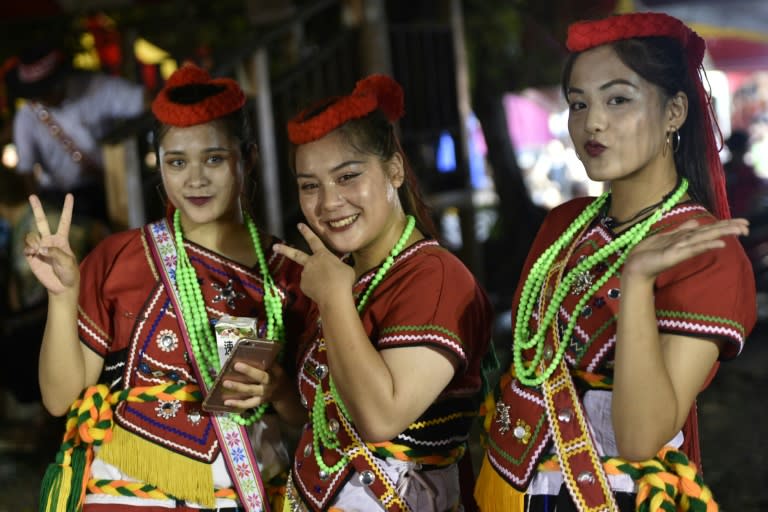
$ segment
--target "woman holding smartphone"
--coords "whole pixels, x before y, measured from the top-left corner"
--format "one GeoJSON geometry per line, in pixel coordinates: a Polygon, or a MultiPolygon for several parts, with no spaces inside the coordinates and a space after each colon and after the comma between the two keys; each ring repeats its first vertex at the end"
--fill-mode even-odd
{"type": "Polygon", "coordinates": [[[62,451],[43,481],[42,504],[48,510],[120,511],[139,510],[265,510],[273,493],[277,494],[290,458],[273,413],[289,423],[301,424],[306,416],[299,404],[295,385],[278,362],[265,370],[240,362],[233,367],[243,378],[226,380],[227,389],[242,396],[225,402],[239,413],[216,415],[204,411],[200,404],[237,337],[228,339],[211,324],[228,321],[244,332],[279,343],[286,370],[291,370],[296,336],[304,321],[308,302],[298,286],[300,267],[270,249],[277,240],[256,228],[245,203],[246,181],[257,158],[245,107],[246,96],[233,79],[213,79],[203,70],[190,64],[174,72],[151,106],[157,120],[155,139],[162,182],[168,198],[169,216],[154,223],[107,237],[78,266],[67,240],[74,197],[67,196],[57,231],[52,234],[37,197],[30,197],[39,231],[28,235],[26,253],[31,268],[49,292],[48,318],[40,356],[40,381],[44,405],[53,415],[69,414],[62,451]]]}

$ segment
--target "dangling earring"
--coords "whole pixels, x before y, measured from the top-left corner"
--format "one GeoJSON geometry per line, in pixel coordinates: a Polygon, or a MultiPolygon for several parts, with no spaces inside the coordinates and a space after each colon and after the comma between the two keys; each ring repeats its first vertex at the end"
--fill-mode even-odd
{"type": "Polygon", "coordinates": [[[672,144],[673,147],[673,151],[676,152],[679,145],[679,137],[680,137],[678,132],[676,128],[671,128],[666,134],[665,143],[662,150],[662,157],[666,157],[668,149],[672,144]],[[677,147],[674,147],[672,140],[673,134],[677,134],[677,143],[678,141],[677,147]]]}
{"type": "Polygon", "coordinates": [[[673,132],[671,145],[674,153],[677,153],[680,147],[681,141],[681,136],[678,129],[673,132]]]}

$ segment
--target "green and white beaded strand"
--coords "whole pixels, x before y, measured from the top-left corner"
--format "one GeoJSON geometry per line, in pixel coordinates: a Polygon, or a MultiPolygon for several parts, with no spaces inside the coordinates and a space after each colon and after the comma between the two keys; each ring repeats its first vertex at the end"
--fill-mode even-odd
{"type": "MultiPolygon", "coordinates": [[[[213,385],[215,373],[219,371],[221,365],[219,359],[217,344],[211,327],[202,292],[195,270],[184,247],[180,216],[178,208],[174,213],[174,234],[177,253],[176,280],[184,319],[186,323],[194,356],[201,371],[201,375],[208,389],[213,385]]],[[[281,299],[270,273],[261,245],[258,230],[250,216],[245,215],[245,221],[256,255],[264,287],[264,306],[267,328],[265,337],[276,342],[283,342],[284,330],[281,299]]],[[[237,413],[229,416],[240,425],[249,425],[257,421],[263,416],[268,404],[261,404],[247,418],[237,413]]]]}
{"type": "Polygon", "coordinates": [[[531,336],[529,323],[548,274],[562,250],[572,242],[577,233],[598,215],[609,195],[608,191],[596,199],[576,218],[566,230],[537,260],[532,267],[522,289],[516,319],[513,342],[513,363],[517,379],[523,384],[529,386],[539,386],[552,375],[564,356],[579,315],[572,313],[563,333],[557,351],[548,365],[539,373],[539,367],[543,355],[547,329],[556,321],[559,309],[577,277],[587,270],[619,251],[620,255],[603,274],[582,296],[573,310],[579,313],[589,300],[622,265],[634,247],[645,238],[650,229],[663,215],[677,204],[687,191],[688,182],[684,177],[677,188],[661,206],[652,215],[628,229],[618,237],[581,261],[562,278],[538,323],[536,332],[531,336]],[[533,358],[527,363],[523,361],[523,351],[535,348],[533,358]]]}
{"type": "MultiPolygon", "coordinates": [[[[341,459],[332,466],[327,466],[322,457],[322,449],[338,449],[341,445],[335,431],[329,428],[326,412],[327,393],[322,390],[321,382],[318,381],[311,414],[313,429],[313,452],[319,468],[327,475],[333,474],[348,464],[350,458],[344,453],[341,459]]],[[[395,259],[405,247],[415,227],[415,217],[407,215],[406,225],[400,238],[395,244],[374,276],[365,291],[361,296],[356,307],[358,313],[362,313],[373,292],[379,285],[394,263],[395,259]]],[[[336,403],[339,410],[344,417],[348,419],[351,417],[342,401],[334,382],[329,373],[329,391],[332,401],[336,403]]]]}

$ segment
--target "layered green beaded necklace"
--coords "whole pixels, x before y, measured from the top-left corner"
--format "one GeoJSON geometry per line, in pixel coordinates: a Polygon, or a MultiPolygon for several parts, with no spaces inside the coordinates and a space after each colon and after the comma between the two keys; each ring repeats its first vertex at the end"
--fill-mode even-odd
{"type": "MultiPolygon", "coordinates": [[[[341,459],[332,466],[327,466],[322,457],[322,450],[338,449],[341,445],[337,435],[339,425],[330,426],[326,413],[326,392],[322,390],[321,383],[318,379],[318,382],[311,413],[312,425],[312,437],[314,456],[319,467],[326,477],[342,469],[349,461],[348,456],[344,453],[341,459]]],[[[401,236],[389,253],[360,298],[356,308],[358,313],[362,313],[373,292],[383,279],[394,263],[396,256],[402,252],[415,227],[415,218],[408,214],[406,225],[401,236]]],[[[349,419],[350,415],[344,405],[329,372],[329,391],[333,401],[337,404],[339,410],[344,417],[349,419]]]]}
{"type": "MultiPolygon", "coordinates": [[[[176,280],[184,319],[188,332],[193,353],[206,387],[210,389],[220,366],[217,344],[211,326],[201,288],[194,268],[184,247],[180,213],[178,209],[174,212],[174,234],[177,253],[176,280]]],[[[284,329],[281,298],[269,271],[260,241],[258,230],[250,216],[245,214],[245,221],[256,255],[264,287],[263,300],[267,325],[266,334],[267,339],[277,342],[284,342],[284,329]]],[[[231,414],[230,417],[239,424],[249,425],[261,418],[268,404],[262,404],[246,417],[239,414],[231,414]]]]}
{"type": "Polygon", "coordinates": [[[576,242],[573,238],[600,213],[611,192],[606,192],[594,200],[571,224],[566,230],[534,263],[524,283],[516,317],[513,342],[513,364],[517,379],[523,384],[529,386],[539,386],[552,375],[564,356],[579,316],[571,314],[557,349],[547,367],[539,368],[542,359],[547,331],[557,319],[558,312],[565,298],[580,275],[620,251],[619,256],[597,280],[586,291],[575,306],[574,311],[581,311],[589,300],[622,265],[634,247],[645,238],[651,228],[663,215],[677,204],[688,190],[688,180],[682,177],[678,186],[652,215],[634,225],[613,240],[579,262],[564,275],[539,319],[535,333],[530,333],[530,320],[551,269],[564,249],[576,242]],[[531,361],[523,361],[523,352],[535,348],[531,361]]]}

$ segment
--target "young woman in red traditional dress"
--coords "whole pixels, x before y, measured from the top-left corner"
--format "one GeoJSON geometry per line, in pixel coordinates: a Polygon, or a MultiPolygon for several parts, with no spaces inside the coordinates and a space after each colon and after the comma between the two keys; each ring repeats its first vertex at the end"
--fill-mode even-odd
{"type": "Polygon", "coordinates": [[[41,510],[129,511],[184,510],[268,511],[268,502],[281,476],[284,483],[292,451],[281,437],[283,421],[300,426],[305,420],[292,375],[298,331],[302,328],[309,303],[299,288],[301,267],[270,249],[277,240],[257,229],[245,206],[246,181],[256,156],[242,89],[231,78],[212,79],[205,70],[189,64],[174,72],[151,106],[157,120],[155,139],[162,182],[169,201],[169,215],[165,219],[108,237],[78,265],[66,240],[73,206],[72,194],[67,197],[57,231],[52,234],[37,196],[31,197],[39,232],[27,235],[26,255],[32,270],[49,291],[48,317],[40,358],[39,376],[44,404],[53,415],[69,413],[62,451],[44,477],[41,510]],[[229,402],[242,412],[215,415],[202,409],[201,402],[233,343],[211,324],[223,325],[225,320],[253,336],[281,343],[284,372],[279,363],[264,371],[244,363],[236,363],[244,382],[226,381],[243,398],[229,402]]]}
{"type": "Polygon", "coordinates": [[[737,238],[748,233],[747,221],[729,218],[710,99],[703,86],[704,40],[678,20],[662,13],[634,13],[571,25],[566,47],[572,52],[565,67],[563,90],[569,106],[569,133],[590,178],[608,183],[611,190],[598,198],[573,199],[550,212],[533,244],[513,305],[513,364],[486,405],[487,451],[474,493],[482,511],[627,510],[717,509],[710,492],[701,479],[695,400],[714,374],[719,361],[737,357],[756,320],[755,287],[750,265],[737,238]]]}
{"type": "Polygon", "coordinates": [[[293,148],[290,162],[298,184],[300,206],[307,223],[298,226],[309,247],[308,253],[279,244],[274,250],[302,265],[301,289],[317,304],[311,318],[318,328],[300,352],[299,386],[302,400],[311,414],[298,446],[286,494],[286,510],[398,510],[439,511],[460,509],[459,463],[465,453],[471,424],[476,417],[481,385],[481,361],[489,347],[492,318],[489,300],[468,269],[453,254],[438,244],[418,191],[416,180],[395,134],[393,123],[403,115],[404,101],[401,85],[385,75],[372,75],[358,82],[351,95],[331,98],[299,114],[287,126],[293,148]]]}

